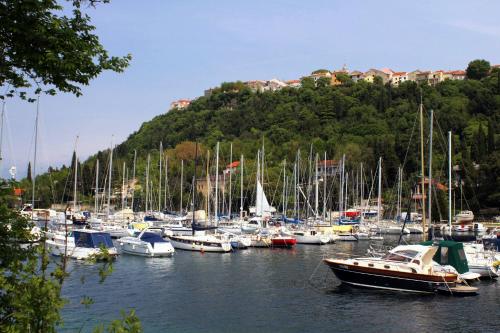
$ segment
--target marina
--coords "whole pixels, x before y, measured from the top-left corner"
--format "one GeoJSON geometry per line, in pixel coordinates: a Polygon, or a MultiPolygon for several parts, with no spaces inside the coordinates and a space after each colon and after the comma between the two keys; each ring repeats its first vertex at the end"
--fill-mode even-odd
{"type": "Polygon", "coordinates": [[[419,332],[500,332],[500,51],[498,47],[500,2],[442,1],[434,3],[381,1],[153,1],[140,7],[136,1],[83,0],[65,1],[0,0],[0,167],[0,331],[12,333],[186,333],[419,332]]]}

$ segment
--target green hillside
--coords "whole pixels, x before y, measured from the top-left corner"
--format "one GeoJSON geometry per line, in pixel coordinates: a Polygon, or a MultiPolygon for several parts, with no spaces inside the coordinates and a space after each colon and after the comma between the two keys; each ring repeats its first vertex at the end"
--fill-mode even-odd
{"type": "MultiPolygon", "coordinates": [[[[208,96],[197,98],[186,109],[169,111],[145,123],[124,142],[116,146],[113,175],[116,180],[114,187],[121,187],[123,162],[126,162],[128,178],[132,178],[132,163],[135,149],[137,153],[137,178],[142,187],[136,187],[136,203],[142,204],[147,153],[151,153],[153,188],[158,184],[159,145],[161,141],[169,158],[168,185],[168,209],[179,208],[180,160],[185,160],[183,205],[187,207],[193,168],[194,144],[185,141],[197,141],[201,144],[198,177],[205,175],[207,150],[210,150],[210,171],[215,173],[214,150],[217,141],[221,142],[220,165],[229,163],[229,146],[233,143],[233,160],[237,160],[243,153],[245,160],[246,206],[250,200],[255,181],[255,161],[257,152],[264,140],[266,165],[266,191],[277,206],[281,202],[282,170],[283,160],[287,159],[287,173],[291,176],[298,149],[301,151],[301,168],[305,180],[310,152],[338,160],[345,153],[349,170],[354,174],[362,161],[368,176],[374,172],[379,155],[383,158],[384,189],[393,189],[398,166],[404,164],[405,179],[414,185],[419,168],[419,134],[418,111],[421,96],[424,104],[426,136],[431,108],[435,117],[433,169],[438,181],[447,185],[446,139],[448,130],[453,130],[453,162],[459,169],[455,174],[463,179],[463,196],[472,209],[500,206],[500,144],[498,140],[500,113],[500,70],[494,69],[484,77],[459,81],[445,81],[434,86],[406,82],[398,87],[383,85],[380,79],[373,84],[362,81],[354,83],[345,77],[341,86],[330,86],[328,80],[302,79],[302,88],[287,88],[274,92],[254,93],[241,82],[223,84],[208,96]]],[[[64,167],[38,177],[40,205],[72,200],[71,168],[64,167]]],[[[96,157],[106,166],[109,152],[100,152],[87,160],[80,168],[79,191],[87,201],[91,202],[96,157]]],[[[239,207],[239,176],[234,176],[238,179],[233,189],[233,207],[239,207]]],[[[445,202],[446,193],[438,193],[438,201],[445,202]]],[[[104,180],[107,171],[102,167],[100,179],[104,180]]],[[[456,189],[456,201],[460,200],[460,192],[456,189]]],[[[27,179],[22,182],[27,189],[27,179]]]]}

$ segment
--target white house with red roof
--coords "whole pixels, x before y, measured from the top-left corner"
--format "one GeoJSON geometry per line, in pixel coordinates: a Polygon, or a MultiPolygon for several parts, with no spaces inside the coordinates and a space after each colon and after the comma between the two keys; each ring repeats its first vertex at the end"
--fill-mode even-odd
{"type": "Polygon", "coordinates": [[[191,102],[190,100],[186,99],[180,99],[176,101],[173,101],[170,105],[170,110],[173,109],[183,109],[189,106],[191,102]]]}
{"type": "Polygon", "coordinates": [[[394,72],[392,75],[391,80],[391,84],[394,86],[398,86],[404,82],[408,81],[409,79],[408,73],[406,72],[394,72]]]}
{"type": "Polygon", "coordinates": [[[466,77],[466,72],[463,70],[454,70],[450,71],[444,72],[444,75],[445,79],[458,80],[464,80],[466,77]]]}

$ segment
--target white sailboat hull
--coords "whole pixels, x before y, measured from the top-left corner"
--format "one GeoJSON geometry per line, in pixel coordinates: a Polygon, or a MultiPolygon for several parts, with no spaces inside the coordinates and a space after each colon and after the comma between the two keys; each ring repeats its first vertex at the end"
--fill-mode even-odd
{"type": "Polygon", "coordinates": [[[296,239],[298,244],[314,244],[319,245],[326,244],[330,241],[330,237],[322,235],[317,234],[315,235],[302,235],[294,233],[293,234],[293,235],[296,239]]]}

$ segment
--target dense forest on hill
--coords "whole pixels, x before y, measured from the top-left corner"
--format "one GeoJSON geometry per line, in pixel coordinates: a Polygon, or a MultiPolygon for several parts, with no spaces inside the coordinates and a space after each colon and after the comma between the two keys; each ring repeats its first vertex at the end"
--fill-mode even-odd
{"type": "MultiPolygon", "coordinates": [[[[245,207],[250,204],[255,185],[256,152],[264,143],[266,172],[264,188],[276,206],[280,206],[283,182],[283,161],[286,160],[286,173],[290,180],[299,149],[302,181],[307,182],[310,156],[338,160],[346,154],[346,167],[353,176],[358,172],[360,163],[364,163],[365,179],[371,182],[379,156],[383,159],[383,185],[386,190],[385,199],[390,199],[390,189],[394,189],[398,167],[402,165],[408,189],[415,185],[420,168],[419,104],[422,99],[424,112],[425,158],[428,159],[430,110],[434,113],[433,175],[437,181],[447,185],[447,131],[453,132],[454,195],[457,201],[462,197],[470,208],[477,212],[480,208],[495,208],[500,206],[500,70],[496,68],[487,73],[464,80],[447,80],[434,86],[405,82],[396,88],[377,79],[373,84],[362,81],[354,82],[344,77],[340,86],[331,86],[329,80],[303,78],[301,88],[286,88],[273,92],[253,92],[241,82],[224,83],[208,96],[199,97],[184,109],[174,109],[145,123],[114,150],[113,173],[113,189],[120,190],[125,162],[125,177],[132,180],[134,151],[137,152],[135,203],[138,209],[144,208],[145,180],[147,154],[151,156],[150,180],[155,191],[154,200],[164,206],[165,189],[167,193],[166,207],[178,210],[180,195],[180,178],[181,160],[184,160],[183,207],[187,208],[194,169],[195,141],[200,142],[197,177],[204,177],[207,167],[207,151],[209,151],[209,173],[215,174],[215,145],[220,142],[220,172],[230,161],[230,146],[232,142],[234,162],[244,155],[245,163],[244,177],[245,207]],[[168,157],[168,187],[162,174],[163,192],[158,195],[160,142],[164,148],[164,157],[168,157]]],[[[50,168],[48,172],[37,177],[37,197],[41,206],[72,200],[72,172],[75,161],[74,156],[71,166],[58,169],[50,168]]],[[[100,188],[104,188],[109,160],[109,151],[101,151],[79,165],[78,185],[80,200],[92,203],[96,159],[100,161],[100,188]]],[[[233,174],[233,207],[239,207],[239,174],[233,174]]],[[[329,184],[330,193],[329,205],[336,206],[336,186],[329,184]]],[[[437,205],[445,205],[447,193],[437,191],[437,205]]],[[[30,199],[29,178],[21,183],[26,189],[25,196],[30,199]]],[[[445,207],[435,207],[440,211],[446,212],[445,207]]]]}

